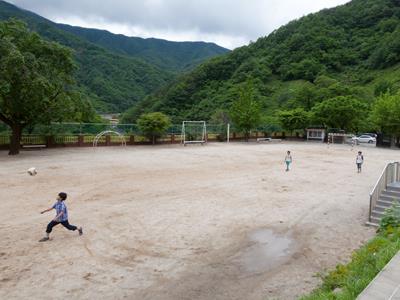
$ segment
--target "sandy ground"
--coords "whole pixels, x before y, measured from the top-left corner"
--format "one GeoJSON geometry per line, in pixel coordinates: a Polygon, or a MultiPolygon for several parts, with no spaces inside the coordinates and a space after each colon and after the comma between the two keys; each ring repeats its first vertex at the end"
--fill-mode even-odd
{"type": "Polygon", "coordinates": [[[280,144],[212,144],[205,146],[115,147],[105,148],[59,149],[24,152],[18,157],[8,157],[6,152],[0,152],[0,299],[237,299],[295,299],[318,285],[319,279],[314,275],[349,259],[351,252],[374,235],[374,229],[364,226],[368,213],[369,193],[386,163],[397,158],[399,152],[368,147],[362,148],[366,161],[362,174],[357,174],[355,164],[356,148],[352,152],[348,146],[334,145],[329,148],[325,145],[310,143],[284,143],[280,144]],[[61,191],[69,193],[67,202],[70,223],[84,226],[84,235],[80,237],[60,226],[56,227],[49,242],[38,243],[54,212],[43,215],[38,213],[53,204],[56,194],[61,191]],[[292,150],[294,161],[292,172],[284,172],[283,160],[287,149],[292,150]],[[26,170],[33,166],[37,168],[38,176],[28,176],[26,170]]]}

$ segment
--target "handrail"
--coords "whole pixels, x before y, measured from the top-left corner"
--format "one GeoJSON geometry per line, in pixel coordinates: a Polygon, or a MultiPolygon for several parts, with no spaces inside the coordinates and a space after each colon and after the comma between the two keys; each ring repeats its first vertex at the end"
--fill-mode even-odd
{"type": "Polygon", "coordinates": [[[370,223],[372,220],[372,211],[376,204],[382,191],[386,189],[388,185],[396,181],[399,181],[400,177],[400,171],[399,173],[400,167],[400,163],[398,162],[393,162],[387,164],[381,174],[373,189],[370,194],[369,220],[370,223]],[[389,176],[387,175],[392,175],[389,181],[389,176]]]}

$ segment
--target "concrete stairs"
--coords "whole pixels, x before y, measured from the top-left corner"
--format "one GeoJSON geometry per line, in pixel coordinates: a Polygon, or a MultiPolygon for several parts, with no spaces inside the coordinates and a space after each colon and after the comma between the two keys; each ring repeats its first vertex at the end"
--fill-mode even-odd
{"type": "Polygon", "coordinates": [[[382,217],[383,217],[385,210],[391,207],[394,203],[399,202],[400,202],[400,187],[399,183],[395,183],[387,186],[387,187],[381,194],[375,206],[372,210],[370,224],[373,225],[378,226],[382,217]]]}

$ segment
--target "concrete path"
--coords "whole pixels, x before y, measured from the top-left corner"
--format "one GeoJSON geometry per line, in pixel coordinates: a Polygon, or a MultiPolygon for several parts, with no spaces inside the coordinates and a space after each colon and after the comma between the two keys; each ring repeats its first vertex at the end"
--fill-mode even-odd
{"type": "Polygon", "coordinates": [[[367,287],[357,298],[357,300],[400,300],[400,251],[385,267],[375,278],[367,287]]]}

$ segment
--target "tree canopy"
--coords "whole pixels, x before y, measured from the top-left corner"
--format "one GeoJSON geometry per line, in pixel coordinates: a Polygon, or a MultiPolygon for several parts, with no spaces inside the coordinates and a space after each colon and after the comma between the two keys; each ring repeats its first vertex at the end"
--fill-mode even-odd
{"type": "Polygon", "coordinates": [[[241,131],[245,134],[246,141],[248,140],[251,129],[256,129],[259,124],[260,126],[261,118],[261,108],[260,104],[255,97],[254,90],[253,86],[251,82],[247,82],[244,86],[240,88],[239,92],[239,96],[237,100],[232,104],[230,111],[230,116],[232,120],[234,125],[241,131]]]}
{"type": "Polygon", "coordinates": [[[340,96],[333,98],[329,99],[322,102],[313,107],[312,112],[313,121],[324,125],[328,127],[341,129],[349,131],[357,130],[360,125],[361,120],[365,117],[367,110],[367,106],[360,101],[350,96],[340,96]]]}
{"type": "Polygon", "coordinates": [[[385,133],[390,134],[397,137],[400,137],[400,94],[391,95],[387,93],[380,96],[377,101],[372,108],[371,120],[379,130],[385,133]]]}
{"type": "Polygon", "coordinates": [[[143,134],[149,138],[155,145],[157,138],[161,137],[171,125],[170,119],[164,114],[159,112],[150,113],[141,115],[137,122],[139,128],[143,134]]]}
{"type": "Polygon", "coordinates": [[[290,110],[280,111],[278,115],[278,117],[282,127],[286,130],[290,131],[299,130],[303,130],[307,128],[310,124],[310,113],[305,110],[302,108],[295,108],[297,109],[290,110]]]}
{"type": "Polygon", "coordinates": [[[88,102],[80,94],[74,85],[73,75],[75,70],[71,51],[56,43],[45,41],[37,34],[29,31],[26,25],[16,20],[5,22],[0,22],[0,120],[10,126],[13,134],[11,144],[10,154],[18,154],[21,134],[24,128],[39,123],[47,123],[52,121],[73,120],[79,119],[86,120],[96,117],[94,111],[88,102]]]}

